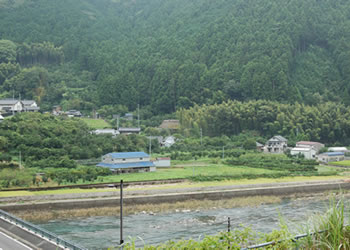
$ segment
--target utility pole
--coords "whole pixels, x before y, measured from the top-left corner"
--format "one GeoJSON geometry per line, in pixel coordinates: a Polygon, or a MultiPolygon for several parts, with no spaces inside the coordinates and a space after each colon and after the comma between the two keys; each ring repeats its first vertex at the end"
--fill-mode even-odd
{"type": "Polygon", "coordinates": [[[19,151],[19,168],[22,169],[22,165],[21,162],[22,160],[21,157],[22,159],[21,155],[21,151],[19,151]]]}
{"type": "Polygon", "coordinates": [[[201,155],[203,159],[203,153],[202,140],[202,128],[200,128],[200,137],[201,151],[201,155]]]}
{"type": "Polygon", "coordinates": [[[124,242],[123,237],[123,180],[121,180],[120,183],[120,244],[121,246],[124,242]]]}
{"type": "Polygon", "coordinates": [[[149,140],[149,154],[151,159],[151,152],[152,154],[151,149],[152,144],[151,143],[152,138],[150,135],[149,140]]]}

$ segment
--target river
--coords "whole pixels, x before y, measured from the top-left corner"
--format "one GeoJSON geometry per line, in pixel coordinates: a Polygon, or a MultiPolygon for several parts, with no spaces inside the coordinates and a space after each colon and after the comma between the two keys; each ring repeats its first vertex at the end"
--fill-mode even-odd
{"type": "MultiPolygon", "coordinates": [[[[313,214],[325,212],[329,206],[329,200],[321,201],[317,198],[289,199],[284,199],[281,203],[273,204],[267,204],[254,207],[240,207],[225,209],[198,210],[194,211],[183,210],[170,213],[158,214],[152,215],[148,213],[142,213],[135,215],[129,215],[124,217],[124,239],[127,241],[134,238],[137,246],[143,246],[144,243],[149,244],[156,244],[172,239],[176,240],[193,238],[194,239],[203,238],[204,235],[216,234],[221,231],[226,231],[228,226],[228,217],[230,217],[231,223],[231,229],[239,228],[242,223],[245,226],[249,226],[256,231],[267,233],[279,228],[279,219],[281,215],[296,232],[301,223],[305,223],[313,214]]],[[[54,220],[38,225],[72,242],[80,245],[89,249],[100,249],[117,246],[120,240],[119,229],[119,216],[97,216],[93,217],[69,219],[70,220],[54,220]]],[[[344,202],[348,203],[349,198],[346,198],[344,202]]]]}

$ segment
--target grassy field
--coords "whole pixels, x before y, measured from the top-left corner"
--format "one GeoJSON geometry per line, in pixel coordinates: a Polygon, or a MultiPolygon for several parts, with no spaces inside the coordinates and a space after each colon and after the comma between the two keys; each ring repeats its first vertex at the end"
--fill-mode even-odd
{"type": "Polygon", "coordinates": [[[342,166],[346,167],[350,167],[350,160],[346,160],[342,161],[336,162],[331,162],[332,165],[342,166]]]}
{"type": "Polygon", "coordinates": [[[88,127],[92,129],[96,129],[111,128],[112,127],[109,123],[102,119],[83,118],[81,118],[88,126],[88,127]]]}
{"type": "Polygon", "coordinates": [[[221,164],[210,164],[206,166],[196,166],[195,164],[192,166],[188,166],[172,168],[158,168],[156,172],[136,173],[125,174],[121,175],[117,175],[104,177],[104,181],[119,181],[122,179],[125,181],[135,181],[152,180],[169,179],[186,178],[199,175],[205,176],[222,175],[237,175],[247,173],[261,174],[266,173],[274,173],[279,172],[270,170],[253,168],[236,166],[229,166],[221,164]]]}

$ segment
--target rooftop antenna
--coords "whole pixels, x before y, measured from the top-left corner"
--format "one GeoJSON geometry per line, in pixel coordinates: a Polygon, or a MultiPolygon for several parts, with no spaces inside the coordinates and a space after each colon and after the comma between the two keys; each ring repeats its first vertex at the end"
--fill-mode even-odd
{"type": "Polygon", "coordinates": [[[140,120],[139,107],[139,103],[138,105],[138,128],[140,128],[140,120]]]}

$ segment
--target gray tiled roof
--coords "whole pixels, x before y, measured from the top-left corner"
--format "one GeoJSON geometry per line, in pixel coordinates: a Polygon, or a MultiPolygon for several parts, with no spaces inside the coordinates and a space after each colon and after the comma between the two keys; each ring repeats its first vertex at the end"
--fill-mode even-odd
{"type": "Polygon", "coordinates": [[[18,100],[10,99],[3,99],[1,100],[0,101],[0,105],[14,105],[19,102],[18,100]]]}
{"type": "Polygon", "coordinates": [[[287,139],[279,135],[272,137],[280,141],[286,141],[284,142],[289,141],[287,139]]]}

